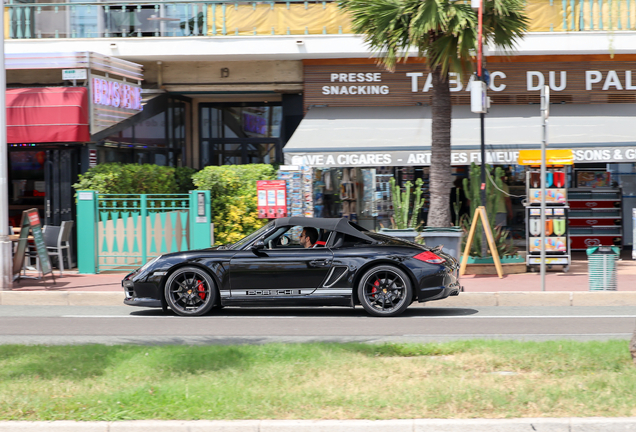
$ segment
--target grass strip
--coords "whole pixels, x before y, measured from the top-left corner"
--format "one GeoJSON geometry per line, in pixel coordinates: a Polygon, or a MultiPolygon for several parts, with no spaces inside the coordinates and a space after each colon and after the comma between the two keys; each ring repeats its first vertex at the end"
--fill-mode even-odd
{"type": "Polygon", "coordinates": [[[388,419],[413,418],[472,418],[626,416],[636,416],[636,370],[631,361],[627,341],[589,342],[560,341],[530,342],[473,340],[433,344],[280,344],[225,346],[103,346],[99,345],[45,346],[0,345],[0,420],[94,420],[171,419],[388,419]]]}

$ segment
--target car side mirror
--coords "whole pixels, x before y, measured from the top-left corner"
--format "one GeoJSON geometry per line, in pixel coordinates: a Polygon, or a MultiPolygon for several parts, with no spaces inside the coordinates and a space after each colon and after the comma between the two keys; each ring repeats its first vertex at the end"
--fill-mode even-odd
{"type": "Polygon", "coordinates": [[[252,244],[251,249],[255,251],[257,251],[261,250],[265,248],[265,244],[263,239],[258,239],[252,244]]]}

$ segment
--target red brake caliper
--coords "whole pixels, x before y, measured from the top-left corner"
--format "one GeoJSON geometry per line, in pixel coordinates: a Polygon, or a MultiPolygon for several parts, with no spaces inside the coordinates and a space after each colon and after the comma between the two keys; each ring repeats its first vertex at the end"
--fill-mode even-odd
{"type": "Polygon", "coordinates": [[[203,281],[197,280],[198,284],[197,289],[198,287],[199,297],[203,300],[205,300],[206,295],[204,286],[202,282],[203,281]]]}
{"type": "Polygon", "coordinates": [[[377,279],[373,286],[371,293],[373,298],[377,297],[376,296],[376,294],[380,285],[380,281],[378,280],[377,279]]]}

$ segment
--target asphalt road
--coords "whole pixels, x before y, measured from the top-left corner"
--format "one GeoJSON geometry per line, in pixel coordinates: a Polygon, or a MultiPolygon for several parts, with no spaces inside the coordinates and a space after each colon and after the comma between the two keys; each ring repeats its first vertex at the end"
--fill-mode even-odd
{"type": "Polygon", "coordinates": [[[562,339],[587,340],[630,339],[636,325],[636,307],[492,307],[456,308],[412,307],[403,316],[395,318],[375,318],[367,316],[363,309],[331,308],[302,308],[268,309],[227,308],[205,317],[186,318],[164,313],[160,310],[113,306],[90,307],[68,306],[3,306],[0,310],[0,344],[66,344],[89,343],[112,344],[219,344],[328,341],[341,342],[424,342],[479,338],[490,338],[540,341],[562,339]]]}

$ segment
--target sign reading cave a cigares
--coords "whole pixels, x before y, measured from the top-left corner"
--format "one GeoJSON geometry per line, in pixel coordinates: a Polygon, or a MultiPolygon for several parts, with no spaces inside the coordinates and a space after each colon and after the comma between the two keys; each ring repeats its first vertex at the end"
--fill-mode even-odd
{"type": "MultiPolygon", "coordinates": [[[[431,151],[395,151],[390,150],[382,151],[336,152],[286,153],[284,162],[294,165],[305,165],[317,167],[383,166],[427,166],[431,164],[431,151]]],[[[636,147],[606,147],[600,148],[572,149],[574,163],[587,162],[597,162],[616,163],[627,162],[631,163],[636,162],[636,147]]],[[[487,163],[496,164],[516,164],[519,156],[519,150],[502,150],[487,150],[486,155],[487,163]]],[[[451,165],[456,166],[467,165],[471,163],[481,164],[481,153],[479,149],[472,150],[453,150],[451,154],[451,165]]]]}
{"type": "MultiPolygon", "coordinates": [[[[575,56],[561,56],[552,61],[533,62],[525,61],[487,61],[487,68],[490,73],[490,83],[488,93],[495,104],[522,104],[539,101],[541,88],[547,84],[551,90],[551,101],[558,102],[587,104],[592,103],[636,103],[636,56],[616,56],[617,60],[596,56],[584,61],[575,56]]],[[[304,60],[305,108],[314,105],[343,106],[404,106],[418,104],[429,104],[432,91],[432,78],[425,64],[420,61],[411,61],[397,65],[394,72],[387,71],[372,60],[353,60],[349,63],[345,60],[304,60]]],[[[473,77],[470,73],[460,78],[457,74],[451,73],[449,83],[453,102],[457,104],[470,104],[469,82],[473,77]]]]}

